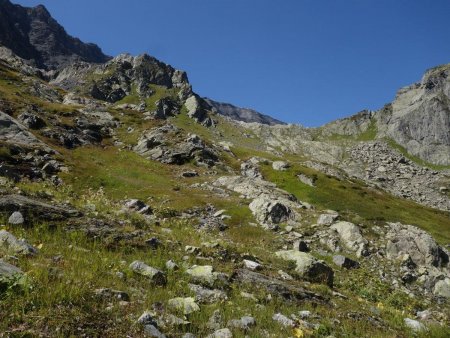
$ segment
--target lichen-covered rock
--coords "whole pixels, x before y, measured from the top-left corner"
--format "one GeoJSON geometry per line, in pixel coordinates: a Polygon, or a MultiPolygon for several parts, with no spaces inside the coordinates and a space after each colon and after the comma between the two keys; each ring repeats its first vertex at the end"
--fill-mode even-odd
{"type": "Polygon", "coordinates": [[[338,233],[341,240],[347,248],[355,252],[359,258],[361,256],[365,256],[368,254],[367,247],[368,242],[361,234],[359,227],[352,223],[343,221],[335,224],[330,227],[330,228],[338,233]]]}
{"type": "Polygon", "coordinates": [[[0,251],[4,251],[12,254],[25,255],[34,255],[38,253],[37,249],[32,246],[22,239],[18,239],[10,233],[4,230],[0,230],[0,251]]]}
{"type": "Polygon", "coordinates": [[[390,228],[386,236],[387,240],[386,249],[387,258],[392,259],[397,259],[407,254],[416,265],[421,266],[426,266],[443,267],[448,266],[449,260],[449,255],[443,248],[439,246],[433,238],[426,232],[412,225],[404,225],[400,223],[389,223],[390,228]]]}
{"type": "Polygon", "coordinates": [[[141,261],[135,261],[130,264],[130,269],[134,272],[143,276],[147,277],[156,285],[160,285],[162,286],[167,284],[167,278],[164,272],[163,272],[148,265],[141,261]]]}
{"type": "Polygon", "coordinates": [[[276,200],[272,200],[264,197],[254,199],[250,204],[249,207],[253,214],[260,224],[266,225],[269,227],[286,221],[290,218],[292,214],[292,210],[287,206],[281,202],[276,200]]]}
{"type": "Polygon", "coordinates": [[[200,311],[200,308],[197,303],[196,303],[194,298],[190,297],[185,298],[179,297],[171,299],[168,302],[169,307],[182,312],[182,313],[186,315],[190,314],[194,312],[200,311]]]}
{"type": "Polygon", "coordinates": [[[437,282],[436,283],[433,290],[433,293],[438,296],[445,298],[450,299],[450,278],[446,278],[442,280],[440,280],[437,282]]]}
{"type": "Polygon", "coordinates": [[[317,259],[311,255],[307,253],[294,250],[283,250],[275,253],[277,257],[282,258],[282,259],[295,262],[296,266],[295,271],[303,278],[310,281],[314,282],[323,283],[332,286],[333,284],[333,278],[334,274],[332,269],[324,262],[317,259]]]}

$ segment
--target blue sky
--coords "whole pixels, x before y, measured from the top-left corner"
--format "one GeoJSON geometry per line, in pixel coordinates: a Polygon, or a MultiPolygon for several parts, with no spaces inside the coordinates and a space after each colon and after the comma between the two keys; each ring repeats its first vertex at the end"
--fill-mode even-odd
{"type": "Polygon", "coordinates": [[[83,40],[99,44],[106,54],[115,55],[124,51],[136,54],[146,52],[177,68],[186,70],[196,93],[213,99],[255,109],[287,122],[316,126],[357,112],[366,108],[376,110],[392,100],[400,87],[419,81],[425,70],[436,65],[450,62],[450,0],[188,0],[37,0],[11,0],[28,7],[43,3],[69,33],[83,40]]]}

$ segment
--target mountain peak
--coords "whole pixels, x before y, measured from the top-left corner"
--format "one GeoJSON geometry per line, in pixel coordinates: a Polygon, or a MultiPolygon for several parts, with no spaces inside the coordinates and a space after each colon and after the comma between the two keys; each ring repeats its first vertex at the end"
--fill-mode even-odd
{"type": "Polygon", "coordinates": [[[75,61],[83,61],[95,63],[102,63],[107,61],[111,58],[104,54],[97,45],[90,43],[85,43],[80,40],[69,35],[65,30],[51,15],[44,5],[40,5],[30,8],[14,5],[9,0],[0,0],[0,44],[10,49],[16,54],[39,68],[48,69],[59,69],[75,61]]]}

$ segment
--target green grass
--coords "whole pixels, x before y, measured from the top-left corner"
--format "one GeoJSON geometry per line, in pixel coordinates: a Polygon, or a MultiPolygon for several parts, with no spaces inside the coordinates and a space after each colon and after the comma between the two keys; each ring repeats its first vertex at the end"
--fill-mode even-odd
{"type": "Polygon", "coordinates": [[[356,218],[358,221],[393,222],[400,222],[418,226],[432,234],[440,243],[445,244],[450,242],[450,232],[449,213],[425,207],[411,201],[392,196],[384,192],[367,187],[358,182],[351,182],[330,177],[311,169],[297,165],[284,172],[275,171],[268,164],[262,169],[265,178],[275,183],[281,188],[293,194],[299,199],[312,204],[319,209],[333,209],[352,219],[356,218]],[[310,176],[317,175],[316,188],[304,184],[297,179],[296,173],[302,173],[310,176]]]}

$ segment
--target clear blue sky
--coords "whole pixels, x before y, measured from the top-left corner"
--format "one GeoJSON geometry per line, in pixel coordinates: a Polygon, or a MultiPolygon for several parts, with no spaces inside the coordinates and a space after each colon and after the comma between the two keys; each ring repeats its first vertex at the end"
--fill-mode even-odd
{"type": "Polygon", "coordinates": [[[83,40],[98,43],[107,54],[114,55],[125,51],[134,54],[146,52],[177,68],[186,70],[196,93],[217,100],[255,109],[285,121],[315,126],[355,113],[365,108],[376,110],[393,99],[398,88],[419,80],[425,69],[450,61],[450,0],[192,0],[11,0],[27,6],[43,3],[69,33],[83,40]]]}

